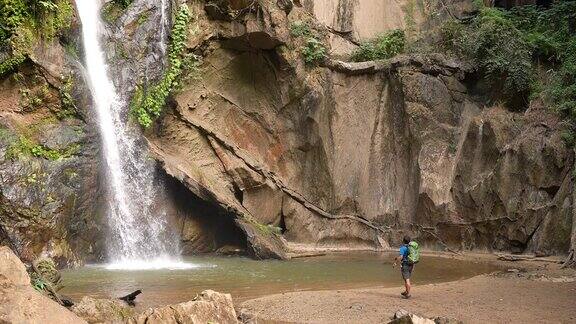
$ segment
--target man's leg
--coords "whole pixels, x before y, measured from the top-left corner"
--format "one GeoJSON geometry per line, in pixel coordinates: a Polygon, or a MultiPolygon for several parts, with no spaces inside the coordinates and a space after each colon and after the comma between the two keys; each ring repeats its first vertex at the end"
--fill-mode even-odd
{"type": "Polygon", "coordinates": [[[410,292],[411,286],[410,279],[405,279],[405,288],[406,294],[404,295],[409,296],[410,296],[410,292]]]}

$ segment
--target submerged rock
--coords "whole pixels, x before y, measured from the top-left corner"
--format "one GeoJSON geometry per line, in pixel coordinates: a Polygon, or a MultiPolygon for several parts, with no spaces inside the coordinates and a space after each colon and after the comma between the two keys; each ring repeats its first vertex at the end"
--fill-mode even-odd
{"type": "Polygon", "coordinates": [[[30,286],[30,279],[27,273],[24,265],[19,259],[8,247],[0,246],[0,322],[17,324],[24,323],[54,323],[67,324],[86,323],[86,322],[62,306],[36,291],[30,286]]]}
{"type": "Polygon", "coordinates": [[[162,324],[167,323],[190,324],[219,323],[237,323],[237,316],[232,301],[231,295],[219,293],[211,290],[205,290],[195,299],[188,302],[156,308],[151,308],[125,322],[129,324],[162,324]]]}

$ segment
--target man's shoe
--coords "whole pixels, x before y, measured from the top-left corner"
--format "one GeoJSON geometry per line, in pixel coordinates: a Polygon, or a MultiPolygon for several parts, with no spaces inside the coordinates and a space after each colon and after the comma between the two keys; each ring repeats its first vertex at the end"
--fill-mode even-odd
{"type": "Polygon", "coordinates": [[[405,291],[401,293],[402,296],[406,296],[407,294],[407,292],[405,291]]]}
{"type": "Polygon", "coordinates": [[[407,294],[403,294],[403,298],[406,299],[412,298],[411,297],[411,295],[407,294]]]}

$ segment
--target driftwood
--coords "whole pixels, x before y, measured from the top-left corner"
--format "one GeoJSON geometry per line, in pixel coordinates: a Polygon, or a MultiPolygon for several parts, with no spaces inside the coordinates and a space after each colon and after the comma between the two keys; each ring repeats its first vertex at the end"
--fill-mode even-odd
{"type": "Polygon", "coordinates": [[[125,301],[128,305],[133,306],[136,304],[134,302],[137,296],[143,292],[141,290],[137,290],[125,296],[118,298],[119,299],[125,301]]]}

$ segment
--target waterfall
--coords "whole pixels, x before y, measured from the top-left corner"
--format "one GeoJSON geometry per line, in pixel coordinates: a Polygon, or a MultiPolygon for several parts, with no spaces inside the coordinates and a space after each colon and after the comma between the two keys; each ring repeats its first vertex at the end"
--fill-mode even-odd
{"type": "Polygon", "coordinates": [[[187,266],[179,261],[179,236],[170,231],[165,213],[157,202],[154,183],[155,173],[154,163],[149,157],[138,128],[128,126],[126,119],[127,104],[121,100],[108,74],[104,53],[100,41],[105,30],[100,18],[101,0],[76,0],[77,9],[81,21],[86,71],[86,79],[91,91],[100,131],[104,161],[107,198],[107,215],[109,235],[106,240],[108,257],[111,263],[108,268],[129,269],[154,268],[177,268],[187,266]]]}
{"type": "Polygon", "coordinates": [[[167,17],[166,12],[168,8],[167,5],[167,0],[161,0],[161,18],[160,25],[161,23],[160,42],[160,46],[163,56],[166,52],[167,42],[166,28],[167,23],[167,17]]]}

